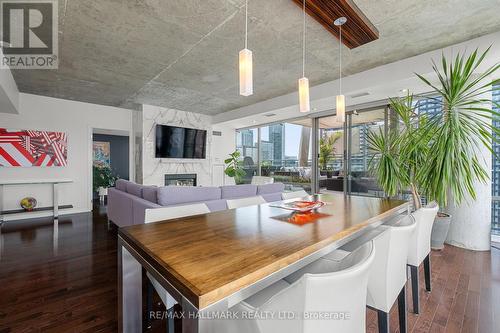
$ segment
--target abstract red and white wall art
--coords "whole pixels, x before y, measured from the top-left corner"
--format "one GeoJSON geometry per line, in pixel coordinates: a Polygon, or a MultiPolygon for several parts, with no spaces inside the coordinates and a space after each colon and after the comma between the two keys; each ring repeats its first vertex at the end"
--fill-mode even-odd
{"type": "Polygon", "coordinates": [[[67,166],[67,134],[63,132],[56,132],[29,130],[15,130],[0,128],[0,167],[46,167],[67,166]]]}

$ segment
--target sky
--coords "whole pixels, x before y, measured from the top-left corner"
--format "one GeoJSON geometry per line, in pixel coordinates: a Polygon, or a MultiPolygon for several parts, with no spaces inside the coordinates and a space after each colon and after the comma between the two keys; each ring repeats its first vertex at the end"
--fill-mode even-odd
{"type": "MultiPolygon", "coordinates": [[[[295,156],[297,157],[299,153],[299,149],[301,133],[302,126],[293,124],[285,123],[285,156],[295,156]]],[[[261,138],[264,142],[269,140],[269,134],[268,127],[263,127],[261,130],[261,138]]]]}

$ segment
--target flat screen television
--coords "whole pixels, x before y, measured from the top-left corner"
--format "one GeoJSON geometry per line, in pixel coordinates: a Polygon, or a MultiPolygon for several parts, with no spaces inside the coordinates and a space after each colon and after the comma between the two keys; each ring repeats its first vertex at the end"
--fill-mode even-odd
{"type": "Polygon", "coordinates": [[[171,158],[202,159],[206,159],[206,143],[207,131],[196,129],[162,125],[156,125],[156,158],[171,158]]]}

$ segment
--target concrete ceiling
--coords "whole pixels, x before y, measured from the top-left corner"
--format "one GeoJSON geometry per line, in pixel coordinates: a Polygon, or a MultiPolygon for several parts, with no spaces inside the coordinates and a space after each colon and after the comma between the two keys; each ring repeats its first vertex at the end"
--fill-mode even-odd
{"type": "MultiPolygon", "coordinates": [[[[58,70],[17,70],[12,72],[20,91],[30,93],[99,104],[135,108],[140,104],[148,104],[213,115],[292,92],[296,89],[296,81],[301,74],[301,9],[290,0],[249,0],[249,48],[254,52],[254,96],[242,97],[238,94],[237,54],[243,47],[244,21],[244,0],[59,0],[59,54],[60,62],[58,70]]],[[[343,47],[343,74],[348,75],[500,30],[500,21],[497,14],[500,10],[500,0],[378,0],[354,0],[358,6],[379,30],[381,39],[352,50],[343,47]]],[[[338,41],[312,18],[308,18],[308,30],[306,74],[312,86],[338,78],[338,41]]]]}

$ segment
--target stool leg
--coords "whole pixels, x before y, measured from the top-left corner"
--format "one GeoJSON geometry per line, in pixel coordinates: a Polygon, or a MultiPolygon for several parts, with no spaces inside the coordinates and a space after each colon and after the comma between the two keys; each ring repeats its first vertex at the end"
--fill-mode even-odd
{"type": "Polygon", "coordinates": [[[412,266],[410,265],[411,278],[412,290],[413,310],[414,314],[419,314],[419,284],[418,267],[416,266],[412,266]]]}
{"type": "Polygon", "coordinates": [[[406,287],[403,287],[398,297],[398,309],[399,317],[400,333],[406,333],[407,331],[407,319],[406,298],[406,287]]]}
{"type": "Polygon", "coordinates": [[[388,333],[389,331],[389,314],[383,311],[379,310],[377,310],[378,324],[378,329],[379,333],[388,333]]]}
{"type": "Polygon", "coordinates": [[[424,269],[425,281],[426,291],[430,292],[431,290],[431,273],[430,258],[430,254],[424,259],[423,264],[424,262],[424,269]]]}

